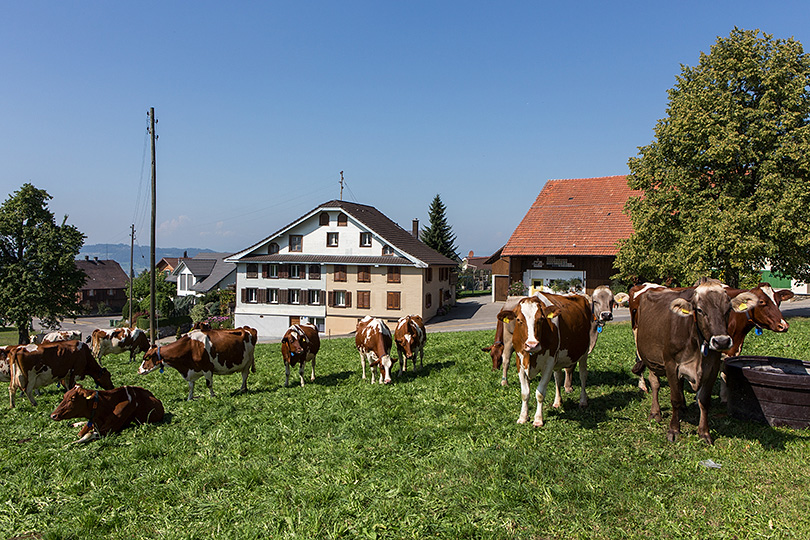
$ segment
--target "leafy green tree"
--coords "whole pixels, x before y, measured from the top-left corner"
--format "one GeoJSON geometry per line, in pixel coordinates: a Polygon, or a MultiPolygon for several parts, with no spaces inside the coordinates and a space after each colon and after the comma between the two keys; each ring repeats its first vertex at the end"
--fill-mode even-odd
{"type": "MultiPolygon", "coordinates": [[[[158,272],[155,277],[155,289],[156,299],[155,304],[156,310],[160,316],[166,317],[171,315],[174,308],[174,297],[176,293],[176,284],[166,281],[165,276],[162,272],[158,272]]],[[[134,298],[134,307],[133,312],[144,311],[148,313],[150,308],[150,280],[149,271],[146,269],[133,279],[132,294],[134,298]]],[[[124,306],[124,313],[128,315],[128,304],[124,306]]],[[[129,295],[129,288],[126,293],[129,295]]]]}
{"type": "Polygon", "coordinates": [[[655,140],[629,160],[629,186],[644,192],[644,197],[630,199],[625,208],[633,222],[635,233],[622,244],[616,262],[620,278],[657,280],[689,285],[701,276],[716,277],[733,286],[754,281],[767,262],[775,272],[804,280],[810,279],[810,185],[810,59],[799,42],[735,28],[728,38],[719,38],[708,54],[701,54],[697,67],[682,66],[675,88],[670,89],[667,116],[655,126],[655,140]]]}
{"type": "Polygon", "coordinates": [[[18,330],[19,344],[28,343],[30,336],[29,331],[34,317],[39,318],[45,326],[57,326],[62,319],[76,316],[80,308],[77,302],[77,294],[86,280],[86,274],[76,267],[75,260],[86,238],[76,227],[66,224],[67,215],[60,226],[56,224],[53,213],[48,209],[48,202],[52,197],[44,190],[37,189],[31,183],[26,183],[0,206],[0,318],[14,322],[18,330]]]}
{"type": "Polygon", "coordinates": [[[429,226],[423,229],[420,235],[420,240],[425,244],[445,256],[456,261],[461,261],[457,253],[456,236],[447,222],[446,215],[446,208],[437,193],[432,202],[429,211],[429,226]]]}

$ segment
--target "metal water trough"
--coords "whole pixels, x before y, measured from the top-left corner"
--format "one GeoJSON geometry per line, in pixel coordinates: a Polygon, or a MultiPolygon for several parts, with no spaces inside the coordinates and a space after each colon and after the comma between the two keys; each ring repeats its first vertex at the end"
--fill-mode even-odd
{"type": "Polygon", "coordinates": [[[735,418],[766,423],[772,426],[785,426],[801,429],[810,427],[810,362],[786,358],[759,356],[738,356],[727,358],[725,370],[729,394],[728,399],[728,413],[735,418]]]}

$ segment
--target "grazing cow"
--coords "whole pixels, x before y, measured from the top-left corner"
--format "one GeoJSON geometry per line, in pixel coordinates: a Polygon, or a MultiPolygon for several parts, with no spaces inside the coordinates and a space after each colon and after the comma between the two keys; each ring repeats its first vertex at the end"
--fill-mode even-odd
{"type": "Polygon", "coordinates": [[[36,344],[51,343],[61,341],[77,340],[82,341],[82,333],[79,331],[54,331],[47,333],[40,333],[34,336],[33,337],[32,342],[36,344]]]}
{"type": "Polygon", "coordinates": [[[636,355],[649,370],[652,399],[650,418],[660,422],[662,418],[658,397],[661,376],[666,376],[670,387],[672,415],[667,435],[668,441],[675,441],[680,431],[680,412],[685,406],[681,379],[686,379],[696,392],[700,413],[698,436],[708,443],[713,444],[708,427],[708,413],[711,390],[720,368],[722,351],[730,349],[732,342],[727,329],[730,310],[742,312],[753,307],[757,297],[749,292],[743,292],[730,299],[719,281],[710,279],[700,282],[698,286],[679,290],[653,288],[639,296],[635,320],[636,355]]]}
{"type": "Polygon", "coordinates": [[[131,423],[158,423],[164,418],[164,409],[162,403],[148,390],[135,386],[125,386],[109,390],[93,391],[77,385],[63,395],[63,399],[50,416],[54,420],[62,420],[74,418],[88,418],[88,423],[79,431],[77,443],[83,443],[104,436],[111,432],[118,432],[131,423]]]}
{"type": "Polygon", "coordinates": [[[10,371],[11,351],[17,346],[2,346],[0,349],[0,382],[10,382],[11,378],[10,371]]]}
{"type": "Polygon", "coordinates": [[[396,344],[398,354],[398,358],[401,363],[399,374],[400,375],[407,370],[407,359],[413,360],[415,368],[416,355],[419,354],[420,366],[421,370],[423,366],[424,349],[427,337],[424,325],[421,317],[417,315],[409,315],[399,319],[394,334],[394,341],[396,344]]]}
{"type": "Polygon", "coordinates": [[[188,383],[189,387],[188,401],[194,400],[194,384],[197,379],[204,375],[211,397],[215,396],[213,389],[213,374],[225,375],[237,372],[242,372],[242,384],[240,392],[247,392],[247,377],[252,369],[255,373],[254,358],[254,351],[257,338],[256,330],[248,327],[243,327],[237,329],[193,330],[175,342],[150,348],[144,355],[142,363],[138,371],[142,376],[166,365],[175,368],[188,383]]]}
{"type": "Polygon", "coordinates": [[[587,358],[590,348],[590,335],[593,318],[591,303],[587,297],[580,295],[560,295],[539,293],[534,296],[522,298],[513,310],[502,310],[497,317],[506,324],[514,321],[513,341],[520,378],[522,403],[518,423],[526,423],[528,415],[529,381],[541,372],[541,378],[536,391],[537,408],[533,422],[534,426],[543,426],[542,402],[552,375],[555,379],[555,397],[553,405],[556,409],[561,405],[560,386],[560,370],[579,364],[581,388],[579,406],[587,406],[585,387],[587,376],[587,358]]]}
{"type": "MultiPolygon", "coordinates": [[[[589,353],[592,351],[605,323],[613,319],[613,309],[628,299],[628,294],[620,293],[614,296],[609,287],[601,285],[594,289],[593,294],[588,297],[591,303],[592,320],[589,336],[589,353]]],[[[502,367],[502,373],[501,386],[508,386],[507,375],[513,349],[512,336],[514,329],[514,318],[510,318],[510,322],[505,323],[499,318],[497,323],[494,344],[481,350],[485,352],[489,352],[493,362],[493,372],[502,367]]],[[[504,305],[501,311],[513,311],[521,297],[508,299],[504,305]]],[[[571,379],[573,366],[566,370],[565,389],[568,392],[572,391],[571,379]]]]}
{"type": "Polygon", "coordinates": [[[318,330],[314,325],[306,324],[294,324],[289,327],[283,337],[281,343],[282,355],[285,366],[285,387],[289,385],[290,365],[299,364],[299,369],[300,385],[304,387],[304,371],[306,362],[311,360],[311,381],[315,381],[315,370],[316,356],[320,347],[320,342],[318,330]]]}
{"type": "Polygon", "coordinates": [[[91,376],[97,384],[106,389],[113,388],[110,373],[100,366],[85,343],[73,340],[38,345],[32,344],[15,347],[11,353],[11,381],[9,387],[10,405],[12,409],[15,405],[15,397],[18,389],[24,391],[32,405],[37,405],[33,395],[34,390],[60,380],[64,380],[68,387],[73,387],[77,378],[82,379],[86,375],[91,376]]]}
{"type": "Polygon", "coordinates": [[[362,379],[366,379],[365,363],[367,360],[371,371],[371,383],[375,383],[375,373],[379,366],[379,384],[387,384],[391,382],[391,371],[393,363],[396,359],[391,357],[392,335],[386,324],[377,318],[366,316],[357,323],[355,341],[356,347],[360,354],[362,373],[362,379]]]}
{"type": "Polygon", "coordinates": [[[145,332],[138,328],[117,328],[109,331],[101,329],[94,330],[91,336],[92,350],[95,357],[100,360],[104,356],[110,354],[118,354],[129,351],[130,355],[130,362],[134,361],[135,357],[138,353],[146,352],[150,348],[149,338],[145,332]]]}

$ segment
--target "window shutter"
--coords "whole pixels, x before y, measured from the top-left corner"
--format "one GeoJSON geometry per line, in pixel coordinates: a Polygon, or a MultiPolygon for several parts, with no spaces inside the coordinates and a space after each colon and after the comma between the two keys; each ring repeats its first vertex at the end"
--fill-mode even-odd
{"type": "Polygon", "coordinates": [[[328,307],[334,307],[334,291],[329,291],[328,294],[327,299],[328,307]]]}
{"type": "Polygon", "coordinates": [[[288,290],[286,289],[279,289],[279,303],[282,304],[287,304],[288,302],[288,290]]]}
{"type": "Polygon", "coordinates": [[[257,303],[267,303],[267,290],[264,288],[262,288],[257,290],[257,303]]]}
{"type": "Polygon", "coordinates": [[[259,265],[261,266],[261,270],[262,278],[266,278],[265,279],[269,278],[269,271],[270,265],[268,264],[262,264],[264,265],[259,265]]]}
{"type": "Polygon", "coordinates": [[[346,307],[352,307],[352,295],[351,291],[347,291],[346,294],[346,307]]]}
{"type": "Polygon", "coordinates": [[[241,291],[241,301],[242,303],[246,303],[247,301],[247,290],[246,288],[242,288],[241,291]]]}
{"type": "Polygon", "coordinates": [[[279,265],[279,278],[284,279],[288,279],[289,277],[289,265],[287,264],[281,264],[283,265],[279,265]]]}

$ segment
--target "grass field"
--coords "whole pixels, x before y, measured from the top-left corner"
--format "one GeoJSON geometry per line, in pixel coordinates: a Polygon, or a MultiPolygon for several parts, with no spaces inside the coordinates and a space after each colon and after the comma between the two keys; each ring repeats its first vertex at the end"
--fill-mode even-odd
{"type": "MultiPolygon", "coordinates": [[[[148,387],[163,401],[169,417],[161,424],[135,427],[86,445],[70,445],[79,429],[47,417],[61,398],[54,386],[46,389],[37,408],[20,398],[16,409],[0,412],[0,537],[209,539],[288,538],[489,538],[544,539],[569,538],[810,538],[810,433],[743,422],[727,416],[715,397],[710,424],[715,446],[703,444],[696,435],[697,409],[691,393],[680,440],[668,444],[665,435],[670,410],[668,388],[662,388],[663,426],[647,420],[651,400],[635,388],[631,331],[626,323],[608,325],[589,361],[589,409],[578,410],[578,391],[564,396],[562,409],[554,411],[547,396],[546,426],[516,425],[520,399],[515,369],[510,369],[510,386],[503,389],[482,346],[491,344],[493,331],[430,334],[424,368],[385,387],[360,380],[359,356],[348,338],[324,342],[318,360],[315,383],[285,388],[279,345],[259,345],[256,354],[258,373],[250,377],[248,395],[235,395],[241,376],[214,378],[215,398],[209,398],[203,384],[196,389],[200,399],[186,403],[187,385],[175,370],[141,376],[124,355],[104,359],[116,383],[148,387]],[[710,458],[722,468],[707,468],[699,463],[710,458]]],[[[810,358],[810,319],[792,319],[789,333],[748,337],[745,353],[810,358]]]]}

